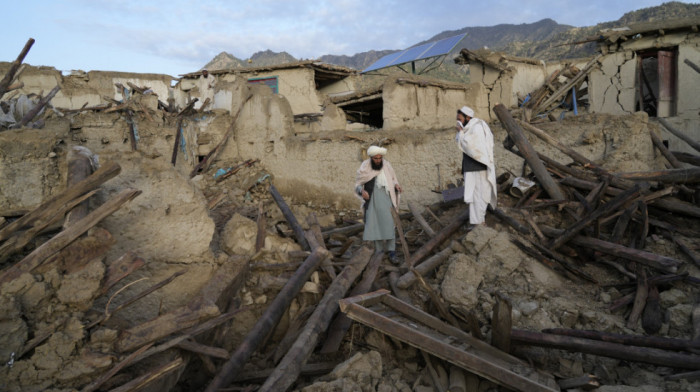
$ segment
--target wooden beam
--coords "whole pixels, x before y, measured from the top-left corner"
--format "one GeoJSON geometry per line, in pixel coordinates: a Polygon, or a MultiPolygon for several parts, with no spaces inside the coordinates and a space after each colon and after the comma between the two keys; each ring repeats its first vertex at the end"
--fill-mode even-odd
{"type": "Polygon", "coordinates": [[[29,38],[25,45],[18,56],[11,64],[9,69],[3,78],[0,82],[0,99],[8,91],[8,87],[12,82],[16,73],[35,41],[33,38],[29,38]]]}
{"type": "Polygon", "coordinates": [[[551,198],[558,200],[567,198],[554,180],[550,176],[536,152],[525,136],[522,130],[518,124],[513,118],[507,108],[502,104],[497,104],[493,109],[499,119],[508,133],[510,137],[518,147],[519,151],[530,166],[541,185],[547,192],[551,198]]]}
{"type": "Polygon", "coordinates": [[[411,255],[411,257],[405,264],[410,268],[427,256],[431,252],[450,237],[469,220],[469,210],[467,209],[459,215],[447,226],[438,232],[437,235],[432,238],[425,244],[411,255]]]}
{"type": "Polygon", "coordinates": [[[664,118],[657,118],[660,124],[661,124],[671,133],[685,142],[698,152],[700,152],[700,143],[673,126],[669,121],[664,118]]]}
{"type": "Polygon", "coordinates": [[[291,209],[277,190],[275,186],[271,184],[269,188],[269,191],[280,210],[293,231],[298,242],[301,246],[303,250],[311,250],[308,242],[306,239],[303,229],[294,215],[291,209]]]}

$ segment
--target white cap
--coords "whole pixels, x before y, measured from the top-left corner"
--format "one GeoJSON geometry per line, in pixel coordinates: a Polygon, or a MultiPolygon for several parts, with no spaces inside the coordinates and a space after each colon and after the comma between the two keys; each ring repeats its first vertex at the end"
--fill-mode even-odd
{"type": "Polygon", "coordinates": [[[372,157],[378,155],[382,155],[382,156],[386,155],[388,149],[377,146],[373,146],[368,147],[367,153],[369,157],[372,157]]]}
{"type": "Polygon", "coordinates": [[[469,117],[473,118],[475,114],[474,115],[474,110],[467,106],[463,106],[462,108],[458,110],[460,112],[469,117]]]}

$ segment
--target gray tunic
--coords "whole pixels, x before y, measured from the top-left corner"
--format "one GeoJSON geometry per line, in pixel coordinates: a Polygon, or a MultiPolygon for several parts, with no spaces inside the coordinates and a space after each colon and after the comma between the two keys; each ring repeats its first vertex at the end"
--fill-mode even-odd
{"type": "Polygon", "coordinates": [[[365,224],[363,240],[391,240],[395,238],[395,231],[394,224],[390,208],[394,208],[390,197],[385,189],[380,188],[375,181],[373,192],[369,201],[367,201],[368,205],[367,212],[365,218],[365,224]]]}

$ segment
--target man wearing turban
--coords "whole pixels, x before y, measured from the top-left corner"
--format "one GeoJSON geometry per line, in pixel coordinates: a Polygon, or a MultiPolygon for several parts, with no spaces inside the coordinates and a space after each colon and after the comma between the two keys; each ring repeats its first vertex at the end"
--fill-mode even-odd
{"type": "Polygon", "coordinates": [[[463,154],[462,169],[464,176],[464,200],[469,206],[470,225],[484,224],[487,206],[491,205],[495,209],[497,201],[497,191],[493,150],[494,145],[492,132],[486,122],[474,117],[474,111],[470,108],[465,106],[457,111],[457,131],[456,140],[459,148],[463,154]]]}
{"type": "Polygon", "coordinates": [[[398,262],[396,255],[395,227],[390,208],[398,208],[401,189],[392,166],[384,157],[387,152],[386,148],[371,145],[367,151],[369,159],[363,161],[356,173],[355,194],[363,200],[363,205],[365,225],[363,240],[375,242],[375,252],[388,251],[390,260],[393,264],[398,262]]]}

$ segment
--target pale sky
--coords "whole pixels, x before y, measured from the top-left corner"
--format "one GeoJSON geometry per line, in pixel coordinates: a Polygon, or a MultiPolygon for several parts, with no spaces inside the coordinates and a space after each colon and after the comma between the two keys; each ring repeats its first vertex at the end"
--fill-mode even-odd
{"type": "Polygon", "coordinates": [[[548,17],[562,24],[585,26],[618,19],[627,11],[663,4],[663,0],[610,0],[563,1],[540,0],[446,1],[441,0],[423,1],[342,0],[332,1],[280,0],[230,1],[202,0],[194,1],[172,0],[167,1],[131,0],[0,0],[4,18],[0,28],[4,42],[0,46],[0,61],[13,61],[30,37],[37,40],[25,60],[28,64],[52,66],[60,70],[106,70],[177,75],[198,70],[218,53],[226,51],[243,60],[260,50],[286,51],[297,58],[315,58],[325,54],[349,55],[370,50],[402,49],[429,38],[445,30],[454,30],[470,26],[489,26],[504,23],[531,23],[548,17]]]}

